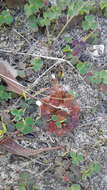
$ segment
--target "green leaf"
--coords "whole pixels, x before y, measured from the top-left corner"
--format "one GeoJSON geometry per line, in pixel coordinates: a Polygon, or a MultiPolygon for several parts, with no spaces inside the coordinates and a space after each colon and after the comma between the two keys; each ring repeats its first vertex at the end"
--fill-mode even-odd
{"type": "Polygon", "coordinates": [[[56,121],[56,125],[59,129],[60,127],[61,129],[62,125],[60,121],[56,121]]]}
{"type": "Polygon", "coordinates": [[[73,41],[72,37],[68,36],[65,36],[64,39],[66,43],[72,43],[72,39],[73,41]]]}
{"type": "Polygon", "coordinates": [[[66,53],[72,52],[72,50],[70,46],[68,45],[67,45],[63,48],[63,52],[66,53]]]}
{"type": "Polygon", "coordinates": [[[95,2],[86,2],[86,6],[85,4],[84,6],[80,11],[80,15],[89,14],[90,12],[90,10],[92,10],[94,3],[95,2]]]}
{"type": "Polygon", "coordinates": [[[82,174],[82,179],[87,179],[87,177],[91,177],[92,175],[97,174],[101,171],[101,164],[98,162],[94,162],[96,163],[93,163],[85,170],[81,172],[82,174]]]}
{"type": "Polygon", "coordinates": [[[99,84],[102,83],[106,85],[107,85],[107,71],[105,70],[101,70],[103,71],[95,72],[94,71],[93,76],[88,77],[88,81],[89,80],[93,83],[99,84]]]}
{"type": "Polygon", "coordinates": [[[70,185],[72,186],[67,189],[69,190],[81,190],[81,188],[79,184],[72,184],[74,185],[70,185]]]}
{"type": "Polygon", "coordinates": [[[43,17],[39,17],[38,22],[39,25],[42,26],[46,26],[50,25],[50,24],[58,19],[61,14],[61,12],[60,8],[56,6],[53,6],[49,8],[45,11],[44,10],[43,17]]]}
{"type": "Polygon", "coordinates": [[[98,23],[94,22],[90,25],[90,29],[95,30],[96,30],[98,25],[96,24],[98,23]]]}
{"type": "Polygon", "coordinates": [[[78,96],[79,98],[79,94],[73,90],[69,90],[69,94],[72,95],[77,98],[78,96]]]}
{"type": "Polygon", "coordinates": [[[57,4],[59,8],[60,7],[62,11],[64,8],[64,11],[66,7],[70,5],[71,1],[72,0],[66,0],[68,1],[62,0],[57,0],[57,4]]]}
{"type": "Polygon", "coordinates": [[[102,10],[106,8],[107,8],[107,0],[101,0],[100,3],[100,7],[102,10]]]}
{"type": "Polygon", "coordinates": [[[37,1],[33,0],[29,0],[29,4],[27,3],[26,5],[25,3],[24,10],[27,17],[31,16],[36,13],[40,11],[40,7],[41,9],[44,4],[42,0],[35,0],[37,1]]]}
{"type": "Polygon", "coordinates": [[[86,17],[85,15],[85,19],[82,23],[82,26],[83,30],[87,31],[88,30],[90,29],[95,30],[97,29],[97,23],[95,19],[95,16],[93,15],[87,15],[86,17]]]}
{"type": "Polygon", "coordinates": [[[11,24],[13,22],[13,18],[10,14],[10,16],[5,17],[5,23],[7,24],[11,24]]]}
{"type": "Polygon", "coordinates": [[[11,111],[11,115],[12,113],[15,117],[15,121],[20,121],[21,120],[24,113],[25,112],[21,109],[17,110],[19,109],[14,109],[11,111]]]}
{"type": "Polygon", "coordinates": [[[81,62],[77,64],[76,67],[79,71],[81,75],[82,73],[83,75],[87,73],[90,66],[90,64],[81,62]]]}
{"type": "Polygon", "coordinates": [[[53,7],[49,8],[48,9],[45,13],[44,11],[43,17],[49,19],[50,21],[54,21],[54,20],[58,19],[61,14],[60,8],[56,6],[51,6],[53,7]]]}
{"type": "Polygon", "coordinates": [[[44,18],[40,17],[38,20],[38,22],[39,26],[43,26],[41,27],[45,26],[49,26],[51,22],[50,21],[48,18],[44,18]]]}
{"type": "MultiPolygon", "coordinates": [[[[79,12],[77,8],[74,7],[76,7],[76,3],[75,2],[71,2],[73,3],[69,5],[71,6],[68,7],[68,14],[67,12],[68,16],[75,16],[79,14],[79,12]]],[[[78,4],[78,3],[77,2],[77,4],[78,4]]]]}
{"type": "Polygon", "coordinates": [[[33,15],[28,18],[29,25],[33,28],[38,28],[38,20],[35,15],[33,15]]]}
{"type": "Polygon", "coordinates": [[[87,21],[83,21],[82,23],[82,27],[84,31],[88,31],[90,28],[90,26],[88,22],[87,21]]]}
{"type": "Polygon", "coordinates": [[[68,9],[68,14],[67,12],[68,16],[72,16],[73,17],[79,15],[83,9],[83,7],[84,9],[87,4],[87,2],[85,2],[82,0],[75,0],[77,1],[73,1],[71,2],[73,3],[69,4],[68,9]]]}
{"type": "Polygon", "coordinates": [[[24,184],[20,185],[19,184],[18,190],[26,190],[26,188],[24,184]]]}
{"type": "Polygon", "coordinates": [[[4,16],[2,15],[0,15],[0,25],[4,24],[5,20],[4,22],[4,16]]]}
{"type": "Polygon", "coordinates": [[[83,155],[78,155],[78,161],[84,161],[84,159],[83,155]]]}
{"type": "Polygon", "coordinates": [[[29,0],[29,3],[33,5],[35,8],[36,6],[36,9],[42,8],[42,7],[44,4],[43,0],[29,0]]]}
{"type": "Polygon", "coordinates": [[[16,123],[15,127],[16,125],[16,129],[24,134],[27,134],[32,132],[33,130],[33,125],[34,123],[32,118],[26,118],[26,119],[17,123],[16,123]]]}
{"type": "Polygon", "coordinates": [[[31,4],[30,5],[26,4],[25,3],[24,10],[27,17],[28,17],[32,15],[36,12],[36,8],[31,4]]]}
{"type": "Polygon", "coordinates": [[[31,126],[29,125],[33,125],[33,119],[29,117],[25,119],[25,124],[31,126]]]}
{"type": "Polygon", "coordinates": [[[91,166],[91,171],[92,169],[93,173],[99,173],[101,170],[101,164],[97,162],[95,163],[91,166]]]}
{"type": "Polygon", "coordinates": [[[51,118],[51,120],[55,121],[59,120],[58,119],[57,115],[52,115],[51,118]]]}
{"type": "Polygon", "coordinates": [[[43,65],[43,60],[42,62],[41,58],[35,58],[37,59],[33,59],[31,62],[31,63],[33,66],[33,70],[37,71],[41,71],[39,70],[41,69],[43,65]]]}
{"type": "Polygon", "coordinates": [[[72,157],[72,163],[75,165],[79,165],[80,162],[84,161],[84,158],[82,154],[78,154],[75,152],[70,152],[70,156],[72,157]]]}
{"type": "Polygon", "coordinates": [[[7,92],[5,87],[1,85],[0,86],[0,101],[6,101],[10,99],[11,99],[11,93],[7,92]]]}
{"type": "Polygon", "coordinates": [[[103,72],[95,72],[94,71],[93,76],[89,76],[87,79],[93,83],[98,84],[100,84],[103,80],[103,72]]]}
{"type": "Polygon", "coordinates": [[[39,127],[43,126],[43,120],[42,119],[38,119],[35,121],[35,125],[39,127]]]}
{"type": "Polygon", "coordinates": [[[107,17],[107,8],[105,8],[104,11],[104,16],[107,17]]]}
{"type": "Polygon", "coordinates": [[[103,82],[102,80],[103,84],[107,85],[107,70],[103,71],[102,70],[102,74],[103,82]]]}
{"type": "Polygon", "coordinates": [[[5,24],[11,24],[13,22],[13,18],[10,13],[8,9],[7,10],[3,10],[1,13],[0,18],[0,25],[5,24]]]}
{"type": "Polygon", "coordinates": [[[34,181],[31,174],[30,173],[26,171],[22,171],[19,175],[19,184],[22,185],[23,184],[28,187],[30,185],[34,184],[34,181]]]}
{"type": "Polygon", "coordinates": [[[77,154],[76,152],[70,152],[70,156],[73,158],[76,158],[77,154]]]}

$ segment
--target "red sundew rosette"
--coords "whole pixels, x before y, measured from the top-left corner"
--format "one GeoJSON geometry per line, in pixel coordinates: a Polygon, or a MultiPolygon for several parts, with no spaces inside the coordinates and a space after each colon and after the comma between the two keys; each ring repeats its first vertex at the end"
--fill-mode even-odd
{"type": "Polygon", "coordinates": [[[54,89],[56,90],[52,91],[50,95],[45,98],[42,99],[42,105],[40,106],[41,116],[43,116],[47,121],[47,130],[52,133],[57,135],[58,136],[64,135],[65,134],[69,132],[73,129],[78,126],[79,120],[80,107],[78,106],[74,100],[74,97],[67,92],[62,89],[54,89]],[[61,127],[59,127],[56,125],[56,121],[54,121],[51,119],[52,115],[56,115],[58,119],[58,121],[61,121],[61,127]]]}

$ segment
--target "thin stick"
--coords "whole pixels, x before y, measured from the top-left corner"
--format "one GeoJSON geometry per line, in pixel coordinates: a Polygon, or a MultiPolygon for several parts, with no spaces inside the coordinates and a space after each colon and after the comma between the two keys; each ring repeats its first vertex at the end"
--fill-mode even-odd
{"type": "MultiPolygon", "coordinates": [[[[83,78],[77,70],[76,68],[75,70],[75,68],[71,63],[71,62],[65,59],[56,57],[46,56],[39,54],[41,55],[37,54],[32,53],[34,54],[29,54],[22,52],[16,52],[13,50],[6,50],[0,49],[0,52],[10,53],[8,54],[12,53],[18,55],[30,56],[35,57],[40,57],[44,59],[50,60],[54,60],[62,62],[64,62],[70,65],[71,68],[72,66],[72,70],[73,68],[78,74],[78,75],[80,78],[89,89],[91,89],[91,87],[85,82],[83,78]]],[[[56,65],[56,62],[54,66],[53,64],[52,67],[46,70],[48,71],[45,71],[45,74],[56,65]]],[[[36,84],[38,83],[36,82],[35,82],[36,84]]]]}
{"type": "Polygon", "coordinates": [[[53,60],[58,61],[56,60],[64,61],[64,59],[62,58],[55,57],[40,55],[42,54],[38,54],[32,53],[34,54],[29,53],[19,52],[15,52],[15,50],[6,50],[0,49],[0,52],[10,53],[8,54],[12,53],[10,54],[20,55],[29,56],[36,57],[40,57],[44,59],[53,60]]]}
{"type": "Polygon", "coordinates": [[[56,150],[64,149],[66,147],[62,146],[50,147],[42,148],[37,150],[29,148],[25,148],[16,142],[15,140],[8,136],[9,137],[7,137],[0,139],[0,149],[2,145],[3,149],[13,154],[20,155],[25,157],[34,156],[41,153],[49,151],[56,150]]]}
{"type": "MultiPolygon", "coordinates": [[[[62,62],[62,60],[59,60],[50,67],[43,73],[41,73],[43,74],[39,76],[30,86],[30,88],[32,88],[39,82],[42,77],[54,67],[62,62]]],[[[63,61],[64,63],[64,60],[63,61]]]]}
{"type": "Polygon", "coordinates": [[[32,44],[21,34],[15,29],[12,30],[16,33],[21,37],[30,45],[32,44]]]}
{"type": "Polygon", "coordinates": [[[20,86],[22,88],[27,88],[15,80],[12,79],[2,74],[0,74],[1,77],[11,82],[16,85],[20,86]]]}

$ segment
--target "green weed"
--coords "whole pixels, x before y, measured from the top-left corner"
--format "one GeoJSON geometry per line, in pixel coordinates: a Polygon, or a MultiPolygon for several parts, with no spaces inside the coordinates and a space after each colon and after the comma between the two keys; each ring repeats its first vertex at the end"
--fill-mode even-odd
{"type": "Polygon", "coordinates": [[[32,175],[28,172],[24,171],[25,172],[21,172],[19,176],[18,189],[19,190],[32,190],[30,189],[34,190],[38,190],[37,184],[36,186],[32,175]]]}
{"type": "Polygon", "coordinates": [[[21,121],[17,122],[15,126],[16,126],[16,129],[24,134],[24,135],[29,133],[33,132],[33,127],[34,123],[32,118],[28,117],[29,118],[24,119],[21,121]]]}
{"type": "Polygon", "coordinates": [[[72,162],[73,164],[78,166],[80,163],[81,162],[85,161],[84,160],[84,158],[82,154],[78,154],[77,152],[70,152],[70,157],[72,158],[72,162]]]}
{"type": "Polygon", "coordinates": [[[90,64],[83,62],[79,62],[76,66],[77,69],[79,70],[80,74],[84,75],[85,74],[88,72],[90,65],[90,64]]]}
{"type": "Polygon", "coordinates": [[[6,87],[5,87],[1,85],[0,86],[0,101],[6,101],[10,99],[11,99],[11,93],[10,93],[6,91],[6,87]]]}
{"type": "Polygon", "coordinates": [[[42,68],[43,64],[43,60],[42,62],[41,58],[35,58],[37,59],[32,59],[31,64],[34,66],[32,67],[34,71],[38,71],[42,68]]]}
{"type": "Polygon", "coordinates": [[[82,174],[82,179],[87,179],[87,177],[91,177],[95,174],[98,174],[101,170],[101,164],[98,162],[94,162],[96,163],[93,163],[86,169],[81,172],[82,174]]]}
{"type": "Polygon", "coordinates": [[[104,16],[107,16],[107,1],[105,0],[101,0],[99,5],[100,5],[101,10],[104,12],[104,16]]]}
{"type": "Polygon", "coordinates": [[[81,190],[81,188],[79,184],[75,184],[71,185],[72,186],[66,189],[68,190],[81,190]]]}
{"type": "Polygon", "coordinates": [[[0,15],[0,25],[6,24],[9,25],[13,22],[13,18],[10,13],[8,9],[7,10],[3,10],[0,15]]]}
{"type": "Polygon", "coordinates": [[[82,27],[84,31],[92,30],[96,30],[98,26],[97,25],[97,21],[96,23],[95,16],[93,15],[89,15],[85,16],[85,19],[82,23],[82,27]]]}
{"type": "Polygon", "coordinates": [[[98,71],[93,73],[93,75],[88,77],[88,80],[92,82],[92,83],[99,84],[103,83],[103,84],[107,85],[107,71],[105,70],[101,70],[103,71],[98,71]]]}
{"type": "Polygon", "coordinates": [[[14,120],[15,118],[15,121],[20,121],[21,120],[24,113],[25,112],[21,109],[17,110],[19,109],[13,109],[11,112],[11,114],[15,116],[14,120]]]}

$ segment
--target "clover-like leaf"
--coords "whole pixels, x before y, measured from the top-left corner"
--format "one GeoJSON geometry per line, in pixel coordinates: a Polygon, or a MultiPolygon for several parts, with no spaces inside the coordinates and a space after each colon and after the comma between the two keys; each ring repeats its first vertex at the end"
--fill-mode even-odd
{"type": "Polygon", "coordinates": [[[0,86],[0,101],[6,101],[10,99],[11,99],[11,93],[7,92],[5,87],[1,85],[0,86]]]}
{"type": "Polygon", "coordinates": [[[70,185],[72,186],[67,189],[68,190],[81,190],[81,188],[79,184],[72,184],[74,185],[70,185]]]}
{"type": "Polygon", "coordinates": [[[107,8],[107,0],[101,0],[100,3],[100,7],[102,10],[106,8],[107,8]]]}
{"type": "Polygon", "coordinates": [[[59,128],[63,127],[62,126],[61,121],[56,121],[56,126],[59,128]]]}
{"type": "Polygon", "coordinates": [[[102,72],[103,84],[107,85],[107,70],[105,70],[103,71],[102,72]]]}
{"type": "Polygon", "coordinates": [[[79,71],[81,75],[82,73],[83,75],[87,73],[90,66],[90,64],[81,62],[77,64],[76,67],[79,71]]]}
{"type": "Polygon", "coordinates": [[[84,158],[82,154],[79,154],[75,152],[70,152],[70,155],[72,159],[72,163],[75,165],[79,165],[80,162],[84,161],[84,158]]]}
{"type": "Polygon", "coordinates": [[[37,59],[33,59],[31,62],[31,63],[33,66],[33,70],[38,71],[42,68],[43,64],[43,60],[42,62],[41,58],[35,58],[37,59]]]}
{"type": "Polygon", "coordinates": [[[97,23],[95,19],[95,16],[93,15],[88,15],[84,17],[86,18],[85,19],[82,23],[82,26],[83,30],[87,31],[88,30],[93,29],[91,30],[96,30],[97,28],[97,23]]]}
{"type": "Polygon", "coordinates": [[[38,20],[36,16],[35,15],[31,15],[28,19],[29,24],[31,27],[32,28],[38,28],[38,20]]]}
{"type": "Polygon", "coordinates": [[[57,115],[52,115],[51,118],[51,120],[55,121],[59,120],[58,119],[57,115]]]}
{"type": "Polygon", "coordinates": [[[32,118],[29,117],[27,118],[26,119],[16,123],[16,129],[24,134],[27,134],[32,132],[33,130],[33,125],[34,123],[32,118]]]}
{"type": "Polygon", "coordinates": [[[33,0],[29,0],[29,4],[27,3],[26,5],[25,3],[24,10],[27,17],[31,16],[38,12],[40,9],[40,7],[41,9],[44,4],[42,0],[35,0],[37,1],[33,0]]]}
{"type": "Polygon", "coordinates": [[[85,2],[82,0],[77,0],[75,1],[71,1],[73,2],[69,4],[68,9],[68,16],[72,16],[73,17],[78,15],[82,12],[80,11],[84,12],[84,10],[87,4],[87,2],[85,2]]]}
{"type": "Polygon", "coordinates": [[[0,25],[5,24],[11,24],[13,22],[13,18],[10,13],[8,9],[7,10],[3,10],[1,13],[0,18],[0,25]]]}
{"type": "Polygon", "coordinates": [[[106,80],[107,75],[105,71],[97,71],[99,72],[94,72],[93,75],[88,77],[88,80],[92,82],[93,83],[98,84],[102,83],[106,84],[107,80],[107,78],[106,80]]]}
{"type": "Polygon", "coordinates": [[[92,163],[91,166],[90,164],[88,168],[81,172],[82,174],[82,179],[87,179],[87,177],[91,177],[95,174],[98,174],[101,170],[101,164],[98,162],[94,162],[96,163],[92,163]]]}
{"type": "Polygon", "coordinates": [[[33,5],[33,4],[28,5],[27,3],[24,7],[24,10],[27,17],[31,16],[32,15],[36,12],[36,9],[33,5]]]}
{"type": "Polygon", "coordinates": [[[20,121],[21,120],[24,113],[25,112],[21,109],[17,110],[19,109],[13,109],[11,112],[11,114],[15,116],[15,121],[20,121]]]}

